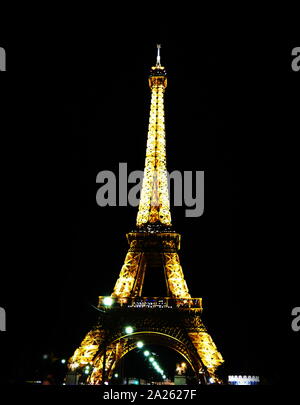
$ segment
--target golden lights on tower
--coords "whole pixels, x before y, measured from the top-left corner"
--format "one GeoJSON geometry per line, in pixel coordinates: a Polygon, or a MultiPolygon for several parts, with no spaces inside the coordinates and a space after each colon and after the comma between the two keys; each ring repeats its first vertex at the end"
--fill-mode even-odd
{"type": "MultiPolygon", "coordinates": [[[[205,327],[200,316],[202,309],[202,300],[191,297],[185,280],[178,253],[180,246],[180,235],[172,230],[166,162],[166,148],[164,102],[164,93],[167,86],[166,72],[160,61],[160,46],[158,46],[156,64],[151,69],[149,80],[151,92],[151,100],[144,174],[139,207],[136,221],[137,229],[127,234],[129,249],[112,294],[108,297],[99,297],[99,309],[106,314],[115,312],[119,318],[110,332],[104,324],[98,325],[88,333],[69,361],[69,368],[74,371],[90,365],[93,369],[87,380],[90,384],[103,384],[104,376],[109,380],[112,376],[115,368],[123,356],[137,347],[135,342],[130,339],[140,332],[146,337],[151,336],[161,339],[167,338],[168,345],[175,344],[174,349],[181,353],[198,375],[205,372],[216,382],[215,371],[223,362],[223,358],[205,327]],[[141,316],[127,321],[120,329],[119,320],[122,309],[130,308],[132,312],[145,310],[150,318],[149,303],[168,308],[168,313],[173,307],[175,316],[182,316],[182,323],[175,328],[167,323],[157,326],[157,320],[141,316]],[[155,263],[159,260],[164,273],[167,286],[167,297],[146,298],[142,296],[145,273],[149,262],[155,263]],[[112,332],[113,339],[108,340],[107,335],[112,332]],[[190,315],[183,316],[183,311],[190,315]],[[179,331],[183,335],[178,338],[179,331]]],[[[181,363],[178,371],[185,373],[186,363],[181,363]]]]}
{"type": "Polygon", "coordinates": [[[171,226],[171,220],[168,184],[166,162],[166,147],[165,128],[164,105],[164,93],[167,86],[167,80],[165,68],[160,63],[160,45],[158,45],[158,53],[156,66],[152,67],[149,79],[149,84],[151,91],[151,101],[149,122],[144,175],[141,196],[137,218],[137,226],[142,226],[148,223],[160,223],[164,225],[171,226]]]}

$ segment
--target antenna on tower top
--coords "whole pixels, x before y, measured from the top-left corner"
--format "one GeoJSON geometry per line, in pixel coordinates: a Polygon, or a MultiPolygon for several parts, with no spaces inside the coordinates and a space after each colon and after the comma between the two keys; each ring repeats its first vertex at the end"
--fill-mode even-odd
{"type": "Polygon", "coordinates": [[[159,44],[157,44],[157,56],[156,65],[159,66],[160,66],[160,53],[161,45],[159,44]]]}

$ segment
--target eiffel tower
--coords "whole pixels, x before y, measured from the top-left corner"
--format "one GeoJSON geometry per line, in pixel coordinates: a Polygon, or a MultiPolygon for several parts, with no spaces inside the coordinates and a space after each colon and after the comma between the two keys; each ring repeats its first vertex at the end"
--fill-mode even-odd
{"type": "Polygon", "coordinates": [[[160,63],[160,45],[158,45],[156,65],[150,69],[149,84],[151,91],[151,102],[144,173],[140,200],[135,229],[126,235],[129,247],[125,260],[112,293],[110,297],[99,297],[98,308],[100,312],[98,323],[86,336],[67,364],[69,369],[80,374],[88,366],[92,370],[87,379],[88,384],[100,384],[110,380],[122,357],[137,347],[137,342],[141,339],[146,344],[156,344],[165,346],[176,351],[184,357],[191,367],[198,381],[203,384],[210,382],[220,383],[221,381],[216,375],[216,368],[224,362],[201,319],[202,307],[202,298],[191,298],[180,263],[179,254],[181,236],[172,228],[171,219],[166,162],[165,122],[164,117],[164,93],[167,86],[166,70],[160,63]],[[164,276],[166,291],[165,297],[143,297],[145,274],[155,277],[159,270],[164,276]],[[132,325],[131,329],[125,326],[132,325]]]}

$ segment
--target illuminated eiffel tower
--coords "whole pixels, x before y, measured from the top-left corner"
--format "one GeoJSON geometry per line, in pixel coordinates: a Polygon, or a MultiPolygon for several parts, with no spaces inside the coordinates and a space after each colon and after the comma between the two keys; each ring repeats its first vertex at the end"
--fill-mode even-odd
{"type": "Polygon", "coordinates": [[[110,297],[99,297],[98,308],[101,314],[98,323],[86,336],[69,361],[69,369],[81,373],[85,370],[90,370],[87,382],[91,384],[100,384],[111,379],[114,371],[124,355],[137,347],[137,342],[141,340],[146,344],[156,344],[166,346],[180,353],[190,365],[200,383],[220,382],[215,373],[218,366],[222,364],[223,360],[201,319],[202,305],[202,298],[191,298],[183,273],[178,254],[181,236],[172,229],[166,163],[164,107],[164,94],[167,84],[166,69],[160,64],[160,46],[158,45],[156,65],[151,68],[149,83],[151,91],[151,103],[144,174],[135,230],[127,234],[129,249],[113,291],[110,297]],[[145,274],[157,274],[158,269],[163,273],[166,285],[166,297],[143,297],[143,291],[145,274]],[[126,329],[127,324],[132,326],[126,329]]]}

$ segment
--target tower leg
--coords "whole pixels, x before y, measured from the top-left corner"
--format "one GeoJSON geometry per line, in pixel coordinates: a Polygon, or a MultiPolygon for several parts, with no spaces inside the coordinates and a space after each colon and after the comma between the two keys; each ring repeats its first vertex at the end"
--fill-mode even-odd
{"type": "Polygon", "coordinates": [[[183,273],[179,258],[178,253],[173,252],[171,253],[164,253],[163,255],[165,271],[168,285],[168,290],[170,291],[172,298],[191,298],[188,289],[183,273]]]}

